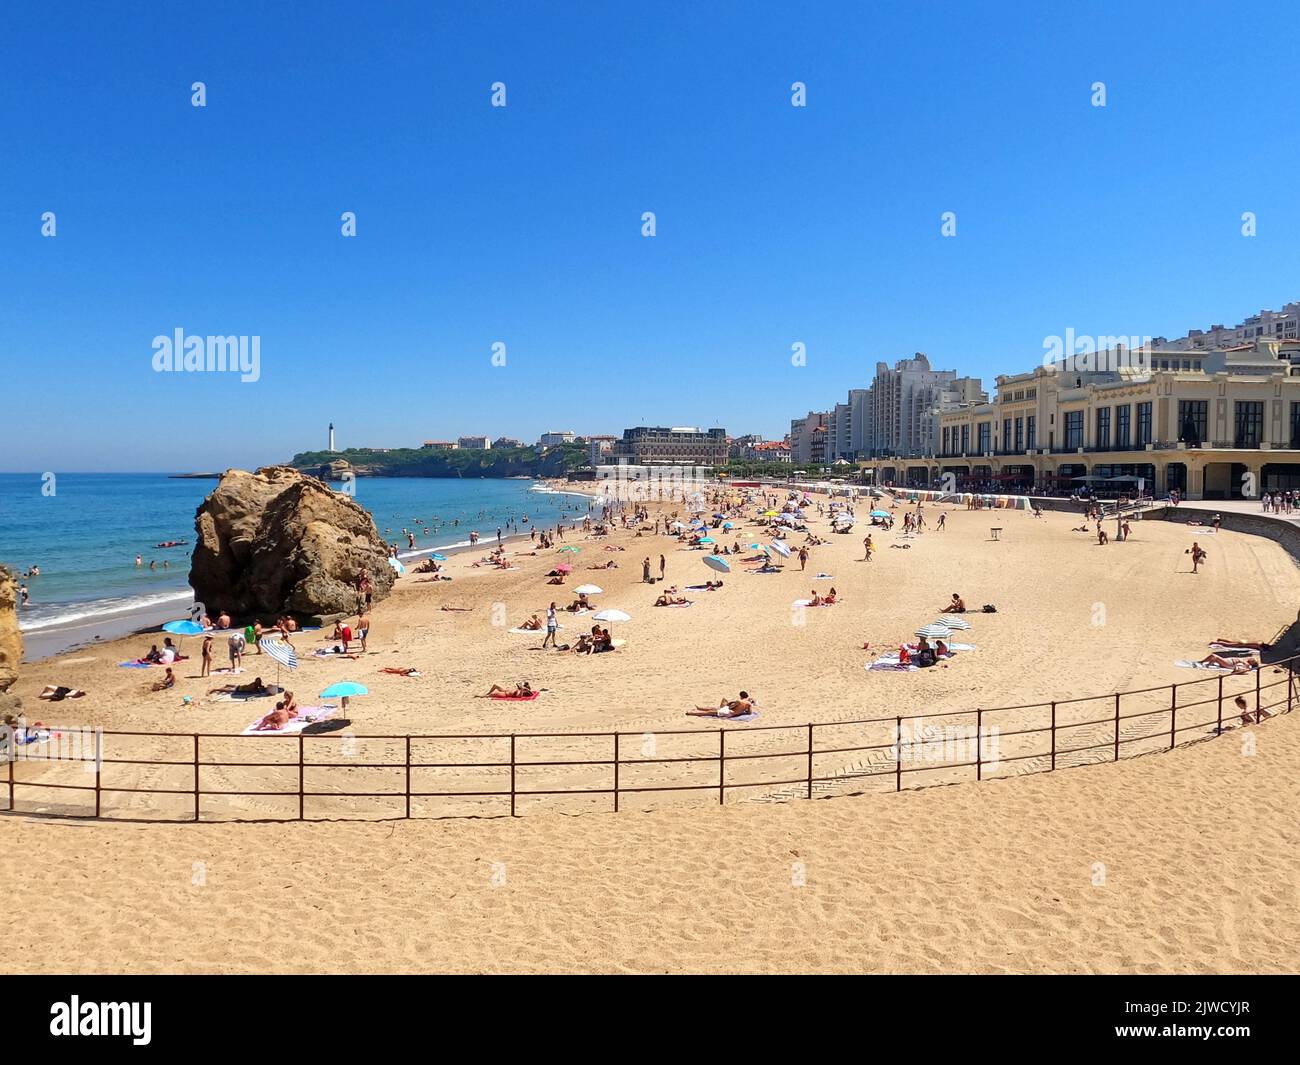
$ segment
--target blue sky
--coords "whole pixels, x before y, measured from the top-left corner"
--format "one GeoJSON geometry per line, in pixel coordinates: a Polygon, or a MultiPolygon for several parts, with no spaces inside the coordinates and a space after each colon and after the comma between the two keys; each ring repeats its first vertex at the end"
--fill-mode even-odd
{"type": "Polygon", "coordinates": [[[262,465],[323,444],[332,419],[342,446],[401,446],[473,432],[533,438],[548,427],[613,434],[632,424],[699,424],[780,436],[794,417],[869,383],[876,363],[926,351],[937,364],[984,378],[1033,366],[1050,334],[1177,334],[1297,299],[1295,73],[1256,31],[1286,20],[1282,6],[1117,4],[494,4],[240,5],[8,4],[0,49],[0,348],[6,397],[5,470],[167,470],[262,465]],[[261,378],[152,372],[152,338],[176,330],[261,336],[261,378]],[[356,211],[358,236],[340,236],[341,212],[356,211]],[[807,107],[790,106],[791,82],[807,83],[807,107]],[[1258,236],[1241,236],[1241,212],[1257,213],[1258,236]],[[957,237],[940,236],[942,212],[957,213],[957,237]],[[42,212],[56,212],[57,237],[40,236],[42,212]],[[657,236],[641,237],[641,212],[656,212],[657,236]],[[207,107],[191,107],[192,82],[206,82],[207,107]],[[1107,107],[1090,106],[1092,82],[1106,83],[1107,107]],[[489,106],[495,81],[506,83],[508,107],[489,106]],[[806,344],[807,366],[790,366],[792,343],[806,344]],[[496,341],[506,343],[507,366],[489,363],[496,341]]]}

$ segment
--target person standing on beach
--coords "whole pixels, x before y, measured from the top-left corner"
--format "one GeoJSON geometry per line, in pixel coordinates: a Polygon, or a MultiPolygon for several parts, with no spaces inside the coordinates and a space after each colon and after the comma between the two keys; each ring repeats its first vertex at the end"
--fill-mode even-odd
{"type": "Polygon", "coordinates": [[[806,562],[808,558],[808,551],[806,546],[801,546],[798,553],[801,572],[806,568],[806,562]]]}
{"type": "Polygon", "coordinates": [[[368,613],[364,613],[359,616],[357,623],[356,636],[360,641],[362,653],[366,653],[367,645],[368,632],[370,625],[370,619],[368,613]]]}
{"type": "Polygon", "coordinates": [[[501,546],[502,542],[502,530],[499,526],[496,533],[498,546],[501,546]]]}
{"type": "Polygon", "coordinates": [[[651,563],[648,555],[643,561],[643,583],[652,583],[651,568],[651,563]]]}
{"type": "Polygon", "coordinates": [[[212,664],[213,654],[213,638],[210,634],[204,636],[201,651],[201,658],[202,662],[201,677],[209,677],[212,664]]]}
{"type": "Polygon", "coordinates": [[[871,535],[869,533],[864,540],[864,561],[870,562],[871,560],[873,549],[873,544],[871,535]]]}
{"type": "Polygon", "coordinates": [[[665,578],[666,564],[665,555],[661,554],[659,560],[660,578],[661,582],[665,578]]]}
{"type": "Polygon", "coordinates": [[[236,630],[228,639],[228,651],[232,672],[242,667],[242,658],[246,644],[245,638],[242,632],[236,630]]]}
{"type": "Polygon", "coordinates": [[[545,649],[548,643],[553,647],[557,646],[556,637],[558,626],[557,608],[555,602],[551,602],[547,610],[546,619],[546,636],[541,648],[545,649]]]}

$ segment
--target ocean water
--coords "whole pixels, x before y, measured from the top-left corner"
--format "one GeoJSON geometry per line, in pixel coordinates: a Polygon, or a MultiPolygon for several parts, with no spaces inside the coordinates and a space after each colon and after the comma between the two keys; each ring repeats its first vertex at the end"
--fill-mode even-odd
{"type": "MultiPolygon", "coordinates": [[[[216,486],[216,480],[180,479],[158,474],[60,474],[51,495],[40,474],[0,474],[0,561],[18,573],[30,594],[30,605],[20,609],[20,628],[35,632],[175,604],[177,617],[184,617],[193,597],[187,582],[196,508],[216,486]],[[185,546],[166,549],[154,546],[170,540],[188,541],[185,546]],[[36,564],[41,575],[22,578],[36,564]]],[[[498,526],[508,535],[512,518],[524,534],[535,524],[542,528],[577,519],[588,511],[587,499],[578,495],[535,490],[534,482],[522,480],[387,478],[359,478],[355,483],[355,501],[369,510],[387,541],[399,543],[399,557],[419,557],[432,550],[464,544],[471,529],[494,544],[498,526]],[[416,550],[410,551],[403,527],[416,533],[416,550]],[[428,534],[416,524],[422,519],[428,534]]]]}

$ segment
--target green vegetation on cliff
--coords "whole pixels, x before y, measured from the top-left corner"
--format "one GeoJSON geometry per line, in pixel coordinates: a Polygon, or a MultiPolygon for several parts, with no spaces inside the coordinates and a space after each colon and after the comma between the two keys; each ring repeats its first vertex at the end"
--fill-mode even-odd
{"type": "Polygon", "coordinates": [[[296,454],[288,465],[312,473],[342,459],[362,475],[394,477],[435,477],[498,478],[514,476],[561,477],[587,463],[587,448],[575,444],[550,447],[540,454],[535,447],[484,450],[466,449],[451,450],[416,448],[381,450],[354,448],[339,452],[313,451],[296,454]]]}

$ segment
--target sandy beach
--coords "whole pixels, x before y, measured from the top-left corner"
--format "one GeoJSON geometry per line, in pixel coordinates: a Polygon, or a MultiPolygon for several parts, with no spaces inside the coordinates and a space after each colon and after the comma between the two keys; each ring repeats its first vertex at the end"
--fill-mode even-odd
{"type": "MultiPolygon", "coordinates": [[[[715,794],[628,795],[616,816],[606,796],[528,798],[512,820],[500,800],[418,800],[416,818],[468,812],[495,819],[359,823],[125,824],[3,817],[5,876],[30,903],[34,929],[14,958],[19,971],[330,971],[1216,971],[1285,969],[1295,930],[1295,841],[1290,819],[1254,815],[1291,805],[1300,750],[1294,718],[1283,717],[1212,740],[1208,727],[1179,737],[1208,743],[1040,776],[1041,759],[1005,766],[1008,778],[891,794],[893,782],[853,777],[860,756],[818,756],[817,773],[839,781],[816,790],[833,801],[779,803],[801,789],[735,789],[720,809],[715,794]],[[105,934],[92,941],[54,917],[72,906],[105,934]],[[111,933],[142,918],[146,936],[111,933]],[[24,861],[30,847],[58,860],[24,861]]],[[[666,583],[681,589],[715,575],[674,537],[618,531],[604,539],[566,533],[577,554],[511,545],[511,571],[472,567],[486,550],[450,558],[442,582],[408,574],[374,611],[368,654],[356,662],[312,658],[328,632],[297,635],[301,666],[288,683],[308,705],[328,683],[350,678],[371,688],[348,708],[351,735],[549,733],[533,757],[607,758],[592,733],[624,732],[657,738],[659,752],[710,752],[724,729],[731,752],[758,751],[786,735],[684,714],[744,688],[759,698],[759,726],[781,726],[1028,704],[1202,679],[1174,661],[1202,657],[1215,636],[1268,640],[1294,620],[1300,572],[1279,545],[1258,537],[1142,520],[1129,541],[1101,546],[1067,513],[992,512],[930,505],[921,535],[874,529],[875,557],[862,562],[864,527],[836,536],[821,516],[810,527],[830,542],[770,575],[735,566],[720,591],[689,593],[691,608],[652,607],[663,586],[642,584],[642,558],[666,558],[666,583]],[[599,584],[598,606],[625,610],[633,620],[611,627],[627,643],[614,654],[582,656],[540,650],[541,636],[507,631],[584,583],[599,584]],[[865,664],[935,618],[955,591],[976,611],[962,639],[976,646],[933,668],[909,673],[865,671],[865,664]],[[526,680],[543,693],[530,703],[476,699],[492,684],[526,680]],[[799,610],[792,603],[835,586],[836,606],[799,610]],[[1184,552],[1198,535],[1211,554],[1198,575],[1184,552]],[[564,587],[547,586],[545,573],[567,558],[575,568],[564,587]],[[383,667],[417,667],[419,679],[380,673],[383,667]]],[[[155,640],[138,636],[28,665],[15,690],[54,723],[234,736],[265,708],[208,696],[195,659],[180,664],[176,691],[145,692],[156,671],[118,668],[155,640]],[[87,690],[86,698],[48,709],[35,694],[53,682],[87,690]]],[[[297,797],[205,798],[204,817],[296,817],[297,797]]],[[[104,796],[114,816],[188,817],[189,796],[104,796]]],[[[598,787],[608,767],[535,770],[528,787],[598,787]]],[[[57,812],[69,794],[20,789],[19,810],[57,812]]],[[[1043,708],[986,717],[1007,732],[1044,726],[1043,708]]],[[[314,799],[308,817],[349,816],[371,800],[314,799]]],[[[259,759],[297,761],[291,738],[230,741],[261,744],[259,759]]],[[[152,787],[186,786],[184,766],[129,778],[152,787]]],[[[387,769],[349,773],[352,790],[386,789],[387,769]]],[[[238,787],[237,769],[204,769],[204,790],[238,787]]],[[[667,781],[716,780],[717,764],[678,767],[667,781]]],[[[273,663],[250,655],[242,680],[275,674],[273,663]]],[[[755,543],[762,530],[743,522],[723,543],[755,543]]],[[[1228,694],[1254,691],[1254,677],[1226,677],[1228,694]]],[[[501,785],[500,769],[477,773],[474,789],[501,785]]],[[[360,753],[382,760],[385,743],[358,741],[360,753]]],[[[261,777],[268,790],[285,788],[284,770],[261,777]]],[[[562,642],[590,624],[565,618],[562,642]]],[[[105,754],[124,751],[128,741],[106,737],[105,754]]],[[[384,799],[361,816],[393,816],[384,799]]],[[[319,776],[316,788],[348,790],[319,776]]],[[[442,740],[424,758],[455,747],[442,740]]]]}

